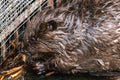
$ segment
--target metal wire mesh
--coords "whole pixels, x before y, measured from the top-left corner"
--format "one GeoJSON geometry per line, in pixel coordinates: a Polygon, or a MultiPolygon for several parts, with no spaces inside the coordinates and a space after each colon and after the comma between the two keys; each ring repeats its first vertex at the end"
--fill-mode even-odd
{"type": "Polygon", "coordinates": [[[28,5],[34,1],[35,0],[1,0],[0,3],[0,32],[7,26],[18,16],[19,16],[19,15],[28,5]]]}
{"type": "MultiPolygon", "coordinates": [[[[38,0],[0,0],[0,36],[2,37],[1,31],[4,31],[5,28],[12,24],[13,21],[14,23],[14,19],[16,19],[21,13],[22,15],[22,11],[23,13],[25,9],[26,10],[28,7],[30,5],[34,2],[38,0]]],[[[0,52],[2,52],[2,47],[3,49],[4,45],[6,45],[4,53],[0,53],[0,65],[3,61],[3,56],[8,54],[6,53],[10,50],[11,46],[9,43],[10,40],[13,40],[15,43],[17,39],[15,36],[15,33],[18,32],[19,32],[18,34],[18,38],[22,38],[21,37],[24,33],[25,28],[24,24],[33,16],[39,11],[47,5],[49,0],[43,0],[43,2],[39,5],[42,5],[38,7],[31,15],[27,16],[27,19],[23,20],[25,21],[21,23],[23,24],[21,24],[10,34],[5,38],[3,42],[0,42],[0,52]]],[[[56,5],[57,1],[57,0],[54,0],[56,5]]],[[[35,6],[34,4],[33,6],[35,6]]]]}
{"type": "MultiPolygon", "coordinates": [[[[41,8],[42,8],[47,4],[47,0],[43,2],[41,6],[28,17],[21,25],[16,28],[18,29],[16,29],[8,36],[4,42],[4,43],[1,44],[0,48],[2,48],[5,44],[6,46],[7,41],[8,43],[10,39],[11,41],[11,39],[14,35],[16,32],[17,31],[19,31],[19,33],[18,37],[22,36],[24,32],[25,31],[20,29],[23,28],[24,29],[25,28],[24,24],[34,15],[36,15],[34,14],[41,10],[41,8]]],[[[9,44],[7,44],[6,51],[6,52],[10,49],[11,45],[9,44]]],[[[0,59],[3,55],[4,54],[0,54],[0,59]]],[[[13,40],[16,41],[16,38],[13,40]]],[[[1,59],[0,63],[2,61],[1,59]]],[[[8,23],[7,25],[9,25],[8,23]]],[[[4,27],[3,28],[4,30],[4,27]]]]}

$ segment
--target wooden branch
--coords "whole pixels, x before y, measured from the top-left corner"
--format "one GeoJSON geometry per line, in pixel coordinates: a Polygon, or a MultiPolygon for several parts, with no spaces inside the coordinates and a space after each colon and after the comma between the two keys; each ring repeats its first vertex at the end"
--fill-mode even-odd
{"type": "MultiPolygon", "coordinates": [[[[1,54],[3,58],[4,61],[6,58],[6,44],[4,44],[1,48],[1,54]]],[[[4,43],[4,40],[1,42],[4,43]]]]}

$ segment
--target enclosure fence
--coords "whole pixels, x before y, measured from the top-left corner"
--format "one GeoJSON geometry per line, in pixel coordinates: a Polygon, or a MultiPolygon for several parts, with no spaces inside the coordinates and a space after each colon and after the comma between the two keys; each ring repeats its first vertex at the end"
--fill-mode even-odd
{"type": "Polygon", "coordinates": [[[41,11],[43,7],[47,6],[51,6],[53,7],[56,2],[59,3],[62,1],[60,0],[0,0],[0,64],[5,60],[8,53],[7,53],[11,48],[10,40],[11,42],[11,40],[15,42],[16,42],[16,45],[22,37],[23,34],[25,29],[25,25],[24,25],[32,16],[39,11],[41,11]]]}

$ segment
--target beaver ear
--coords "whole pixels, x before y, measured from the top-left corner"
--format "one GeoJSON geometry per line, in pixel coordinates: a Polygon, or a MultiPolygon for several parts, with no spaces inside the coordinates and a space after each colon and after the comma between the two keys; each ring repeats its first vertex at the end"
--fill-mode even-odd
{"type": "Polygon", "coordinates": [[[57,29],[57,22],[53,20],[49,20],[51,21],[48,21],[49,27],[51,31],[53,31],[57,29]]]}

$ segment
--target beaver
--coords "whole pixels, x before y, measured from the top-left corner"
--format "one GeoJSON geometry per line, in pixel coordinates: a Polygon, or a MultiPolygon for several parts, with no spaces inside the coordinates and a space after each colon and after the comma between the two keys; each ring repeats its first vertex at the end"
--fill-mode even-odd
{"type": "Polygon", "coordinates": [[[39,12],[28,21],[26,25],[26,29],[24,34],[23,41],[22,52],[23,52],[28,55],[28,63],[32,65],[31,66],[35,67],[40,73],[43,71],[53,71],[57,72],[70,74],[81,73],[101,73],[118,72],[119,74],[120,68],[120,0],[72,0],[68,0],[64,3],[63,3],[58,7],[54,9],[49,7],[44,8],[41,12],[39,12]]]}

